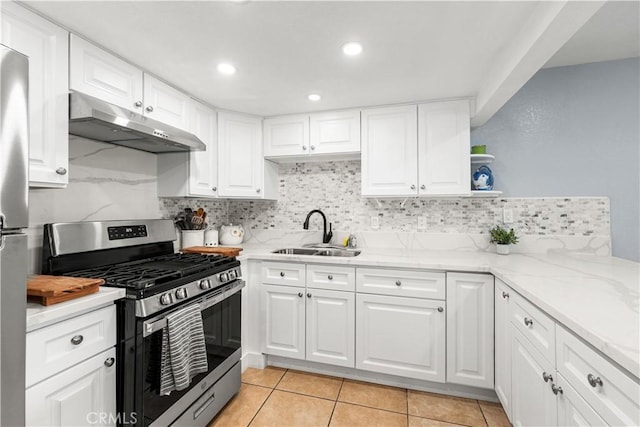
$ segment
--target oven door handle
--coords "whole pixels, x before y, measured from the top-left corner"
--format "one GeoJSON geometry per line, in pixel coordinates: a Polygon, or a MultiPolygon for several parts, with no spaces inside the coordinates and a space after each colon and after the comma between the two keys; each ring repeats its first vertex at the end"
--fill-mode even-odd
{"type": "MultiPolygon", "coordinates": [[[[192,302],[197,303],[201,312],[241,291],[246,285],[246,281],[239,279],[234,282],[234,286],[230,289],[220,293],[212,298],[203,297],[192,302]]],[[[167,321],[166,316],[171,313],[165,313],[159,318],[157,317],[143,322],[143,337],[146,337],[167,326],[167,321]]],[[[176,310],[171,312],[172,313],[178,310],[176,310]]]]}

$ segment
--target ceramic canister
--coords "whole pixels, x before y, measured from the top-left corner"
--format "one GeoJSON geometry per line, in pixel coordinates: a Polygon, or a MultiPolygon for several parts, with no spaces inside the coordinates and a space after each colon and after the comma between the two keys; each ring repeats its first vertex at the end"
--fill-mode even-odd
{"type": "Polygon", "coordinates": [[[205,231],[204,236],[204,246],[213,247],[219,246],[218,245],[218,231],[215,229],[209,229],[205,231]]]}
{"type": "Polygon", "coordinates": [[[204,230],[182,230],[182,249],[195,246],[203,246],[204,242],[204,230]]]}

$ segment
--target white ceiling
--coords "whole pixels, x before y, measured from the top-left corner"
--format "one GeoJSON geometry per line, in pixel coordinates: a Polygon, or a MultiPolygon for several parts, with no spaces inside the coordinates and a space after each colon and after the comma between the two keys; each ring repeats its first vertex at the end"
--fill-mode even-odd
{"type": "MultiPolygon", "coordinates": [[[[373,1],[338,2],[246,1],[164,1],[160,2],[72,1],[35,2],[28,0],[28,5],[76,33],[84,36],[215,107],[264,116],[457,97],[475,96],[495,68],[495,62],[534,13],[539,2],[530,1],[470,2],[444,1],[385,2],[373,1]],[[345,41],[363,42],[364,54],[354,58],[345,57],[339,48],[345,41]],[[232,62],[239,69],[235,76],[219,76],[216,71],[217,62],[232,62]],[[320,93],[323,98],[318,104],[307,100],[308,93],[320,93]]],[[[606,5],[600,11],[608,11],[604,26],[618,18],[622,28],[611,31],[599,24],[588,34],[570,41],[547,65],[553,66],[638,55],[638,13],[629,13],[639,3],[633,2],[622,6],[606,5]],[[614,52],[606,47],[613,42],[621,48],[614,52]],[[619,40],[634,37],[635,42],[621,44],[619,40]],[[599,42],[593,50],[594,38],[599,42]]]]}

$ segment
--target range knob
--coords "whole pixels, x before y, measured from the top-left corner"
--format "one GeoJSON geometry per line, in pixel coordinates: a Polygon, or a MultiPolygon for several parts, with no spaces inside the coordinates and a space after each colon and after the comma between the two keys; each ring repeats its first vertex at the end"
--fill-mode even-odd
{"type": "Polygon", "coordinates": [[[231,270],[228,272],[229,278],[230,280],[235,279],[237,277],[236,272],[235,270],[231,270]]]}
{"type": "Polygon", "coordinates": [[[211,285],[209,280],[207,279],[203,279],[205,280],[201,280],[199,284],[199,288],[202,290],[206,290],[211,288],[211,285]]]}
{"type": "Polygon", "coordinates": [[[165,293],[160,296],[160,304],[163,305],[170,305],[173,301],[172,295],[169,293],[165,293]]]}
{"type": "Polygon", "coordinates": [[[178,288],[175,293],[176,299],[183,299],[187,298],[187,290],[184,288],[178,288]]]}
{"type": "Polygon", "coordinates": [[[226,273],[221,273],[219,276],[219,280],[224,283],[225,281],[226,283],[229,279],[229,275],[226,273]]]}

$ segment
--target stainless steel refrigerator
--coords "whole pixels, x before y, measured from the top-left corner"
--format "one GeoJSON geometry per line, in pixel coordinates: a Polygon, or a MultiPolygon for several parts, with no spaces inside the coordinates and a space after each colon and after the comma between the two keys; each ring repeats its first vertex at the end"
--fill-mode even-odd
{"type": "Polygon", "coordinates": [[[27,236],[23,233],[28,224],[28,61],[26,57],[0,44],[0,426],[25,426],[25,345],[26,321],[27,241],[27,236]]]}

